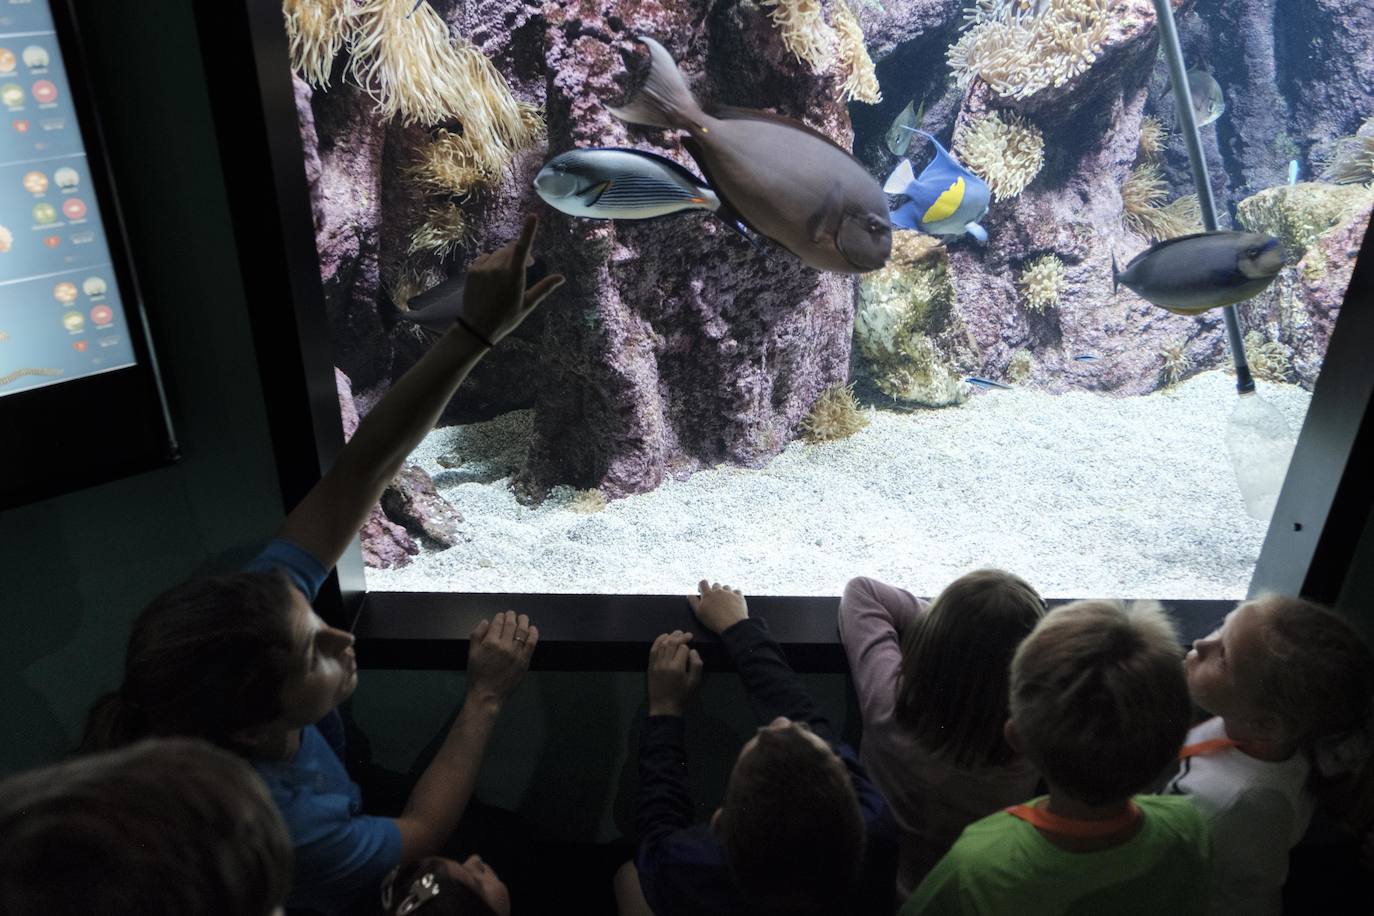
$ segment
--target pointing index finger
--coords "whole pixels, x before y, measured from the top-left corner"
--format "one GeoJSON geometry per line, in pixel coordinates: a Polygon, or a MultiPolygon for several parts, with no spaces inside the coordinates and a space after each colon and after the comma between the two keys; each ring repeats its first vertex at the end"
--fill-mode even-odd
{"type": "Polygon", "coordinates": [[[528,214],[523,224],[520,235],[516,243],[516,263],[524,266],[530,252],[536,232],[538,221],[536,215],[528,214]]]}

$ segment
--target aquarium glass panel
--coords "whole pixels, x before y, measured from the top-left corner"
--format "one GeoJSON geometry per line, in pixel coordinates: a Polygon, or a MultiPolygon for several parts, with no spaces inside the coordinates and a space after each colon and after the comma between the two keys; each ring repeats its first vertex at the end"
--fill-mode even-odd
{"type": "Polygon", "coordinates": [[[837,595],[851,576],[872,575],[926,595],[980,565],[1012,569],[1048,595],[1218,599],[1244,596],[1374,203],[1374,13],[1369,6],[1222,0],[1177,9],[1185,85],[1173,86],[1152,3],[1136,0],[976,0],[968,8],[893,0],[532,4],[513,0],[325,0],[284,4],[326,304],[347,428],[464,313],[462,276],[473,258],[514,238],[525,212],[541,217],[530,278],[561,274],[567,281],[477,365],[363,532],[369,590],[681,594],[706,577],[758,594],[837,595]],[[1204,233],[1204,205],[1183,131],[1196,127],[1219,229],[1204,233]],[[1256,390],[1242,397],[1225,315],[1232,309],[1256,390]]]}

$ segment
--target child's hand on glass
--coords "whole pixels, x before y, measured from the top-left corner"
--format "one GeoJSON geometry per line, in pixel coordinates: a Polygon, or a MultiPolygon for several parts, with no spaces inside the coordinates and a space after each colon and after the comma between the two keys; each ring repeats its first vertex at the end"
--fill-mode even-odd
{"type": "Polygon", "coordinates": [[[658,636],[651,647],[647,676],[649,716],[666,715],[681,716],[687,699],[695,692],[702,678],[703,664],[697,651],[687,646],[694,634],[678,630],[658,636]]]}
{"type": "Polygon", "coordinates": [[[748,617],[747,604],[741,592],[728,586],[702,580],[698,587],[698,595],[688,595],[688,601],[694,613],[703,626],[719,635],[732,626],[748,617]]]}

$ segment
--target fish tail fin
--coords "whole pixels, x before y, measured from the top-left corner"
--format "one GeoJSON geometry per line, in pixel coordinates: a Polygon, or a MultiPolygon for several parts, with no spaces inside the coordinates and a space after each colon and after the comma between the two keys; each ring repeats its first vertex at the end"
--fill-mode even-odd
{"type": "Polygon", "coordinates": [[[1111,256],[1113,295],[1117,293],[1120,283],[1120,272],[1113,252],[1111,256]]]}
{"type": "Polygon", "coordinates": [[[966,232],[970,235],[981,245],[985,245],[988,240],[988,233],[978,222],[971,222],[965,228],[966,232]]]}
{"type": "Polygon", "coordinates": [[[610,112],[622,121],[649,126],[675,128],[687,128],[698,125],[705,119],[705,115],[693,96],[670,53],[658,42],[647,36],[638,36],[638,40],[648,47],[650,54],[650,67],[645,83],[623,107],[609,107],[610,112]]]}
{"type": "Polygon", "coordinates": [[[915,178],[911,163],[906,159],[902,159],[887,180],[883,187],[884,192],[888,194],[903,194],[911,184],[915,183],[915,178]]]}

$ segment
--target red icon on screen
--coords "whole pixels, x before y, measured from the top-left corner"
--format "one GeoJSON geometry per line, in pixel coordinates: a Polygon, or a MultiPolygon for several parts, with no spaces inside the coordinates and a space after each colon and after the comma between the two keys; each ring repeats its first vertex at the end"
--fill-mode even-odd
{"type": "Polygon", "coordinates": [[[33,84],[31,91],[36,101],[42,104],[50,104],[56,100],[58,93],[56,86],[53,82],[46,80],[39,80],[33,84]]]}
{"type": "Polygon", "coordinates": [[[60,236],[53,235],[45,237],[43,240],[44,245],[52,249],[57,248],[61,242],[60,236]]]}
{"type": "Polygon", "coordinates": [[[62,203],[62,210],[67,219],[72,220],[77,220],[82,219],[86,216],[87,208],[82,200],[75,198],[70,198],[62,203]]]}
{"type": "Polygon", "coordinates": [[[101,305],[93,308],[90,312],[90,317],[95,324],[102,326],[110,324],[113,320],[113,311],[109,306],[101,305]]]}
{"type": "Polygon", "coordinates": [[[25,119],[18,119],[13,121],[12,122],[12,126],[15,131],[22,134],[28,132],[31,123],[25,119]]]}
{"type": "Polygon", "coordinates": [[[72,345],[75,350],[79,352],[83,352],[89,347],[88,341],[82,340],[73,343],[72,345]]]}

